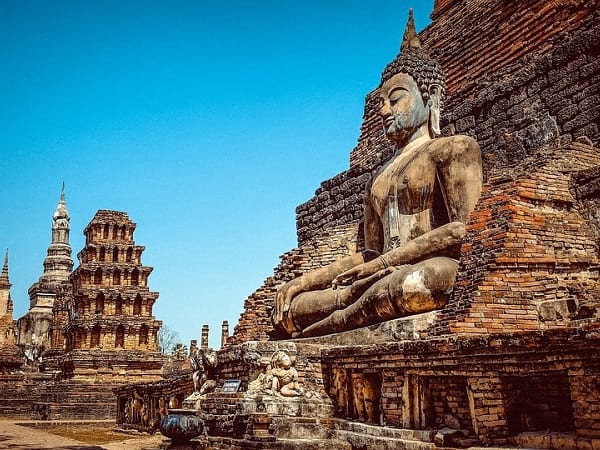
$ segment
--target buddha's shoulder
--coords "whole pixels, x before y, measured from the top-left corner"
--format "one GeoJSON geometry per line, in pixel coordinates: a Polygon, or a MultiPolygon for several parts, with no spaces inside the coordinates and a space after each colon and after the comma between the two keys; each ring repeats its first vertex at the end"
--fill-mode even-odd
{"type": "Polygon", "coordinates": [[[476,140],[469,136],[463,135],[454,135],[452,136],[435,138],[428,143],[428,152],[433,156],[444,158],[454,156],[465,155],[480,156],[481,153],[479,145],[476,140]]]}

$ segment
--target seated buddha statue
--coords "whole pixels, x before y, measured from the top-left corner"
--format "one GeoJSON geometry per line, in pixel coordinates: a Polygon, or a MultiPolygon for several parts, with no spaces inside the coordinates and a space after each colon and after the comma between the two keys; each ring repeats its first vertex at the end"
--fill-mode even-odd
{"type": "Polygon", "coordinates": [[[415,30],[411,12],[399,54],[384,70],[379,88],[380,112],[385,136],[395,144],[396,152],[367,183],[364,200],[364,251],[344,257],[329,265],[303,275],[280,286],[277,292],[271,319],[280,336],[304,337],[330,334],[370,325],[391,319],[443,308],[456,280],[461,241],[465,234],[466,223],[480,196],[482,185],[481,151],[477,142],[469,136],[436,137],[440,134],[439,120],[445,91],[445,80],[440,65],[428,57],[422,48],[415,30]]]}

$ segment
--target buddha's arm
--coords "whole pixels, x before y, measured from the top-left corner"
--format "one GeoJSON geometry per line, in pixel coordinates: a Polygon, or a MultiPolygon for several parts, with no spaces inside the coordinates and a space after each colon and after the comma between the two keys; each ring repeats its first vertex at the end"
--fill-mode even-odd
{"type": "Polygon", "coordinates": [[[444,194],[444,198],[450,222],[458,221],[466,224],[468,217],[474,209],[481,194],[482,186],[482,167],[480,147],[475,140],[467,136],[460,135],[447,138],[436,150],[438,162],[437,171],[438,180],[444,194]]]}
{"type": "Polygon", "coordinates": [[[401,246],[387,252],[379,257],[351,269],[337,276],[333,284],[342,286],[351,284],[355,281],[369,276],[390,266],[398,266],[404,264],[414,263],[435,255],[443,254],[445,250],[450,248],[460,243],[465,234],[465,224],[461,222],[451,222],[428,232],[412,240],[401,246]]]}
{"type": "Polygon", "coordinates": [[[370,249],[377,252],[381,252],[383,250],[384,240],[384,235],[381,221],[374,209],[371,198],[372,177],[367,184],[365,192],[364,207],[364,230],[365,248],[370,249]]]}

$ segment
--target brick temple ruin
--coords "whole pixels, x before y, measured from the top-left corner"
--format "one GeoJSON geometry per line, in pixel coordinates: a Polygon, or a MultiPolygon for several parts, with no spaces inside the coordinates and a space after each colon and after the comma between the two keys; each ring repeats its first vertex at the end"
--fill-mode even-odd
{"type": "MultiPolygon", "coordinates": [[[[458,276],[447,303],[441,309],[323,336],[289,339],[273,328],[271,320],[278,288],[284,283],[365,248],[363,197],[366,183],[395,152],[381,128],[379,88],[367,94],[359,144],[351,151],[349,169],[322,183],[312,199],[297,208],[298,247],[283,255],[273,276],[244,302],[244,311],[227,346],[218,353],[218,369],[212,380],[215,387],[196,386],[187,410],[174,409],[164,422],[164,432],[176,434],[176,415],[196,414],[201,424],[199,435],[189,444],[194,448],[228,449],[365,448],[418,448],[487,446],[586,449],[600,446],[600,293],[598,252],[600,241],[600,90],[600,15],[596,1],[526,2],[436,0],[431,24],[418,36],[430,56],[441,64],[446,74],[446,97],[442,119],[442,135],[468,134],[482,146],[484,183],[481,196],[469,218],[460,251],[458,276]]],[[[119,422],[126,425],[126,415],[120,415],[119,422]]]]}
{"type": "Polygon", "coordinates": [[[43,275],[29,288],[30,310],[16,322],[16,333],[13,326],[7,253],[0,282],[1,334],[7,338],[0,341],[0,384],[2,391],[2,415],[10,417],[52,419],[103,419],[116,417],[113,389],[128,383],[144,381],[150,382],[162,379],[162,368],[167,358],[158,350],[157,335],[162,323],[153,316],[153,306],[159,294],[149,290],[148,279],[153,268],[142,264],[143,246],[136,244],[133,236],[136,225],[124,212],[99,210],[84,231],[85,247],[78,253],[79,265],[74,271],[69,241],[70,219],[63,186],[60,199],[52,220],[52,237],[44,264],[43,275]]]}
{"type": "Polygon", "coordinates": [[[122,376],[128,380],[159,379],[164,358],[159,353],[157,337],[161,324],[152,314],[152,308],[159,294],[148,289],[148,278],[153,268],[142,265],[141,258],[144,247],[136,244],[133,239],[135,226],[126,213],[106,210],[99,210],[84,231],[86,239],[85,246],[78,255],[80,264],[70,277],[73,293],[66,306],[70,312],[68,323],[63,327],[66,343],[66,354],[63,360],[63,371],[76,376],[91,375],[96,377],[99,370],[114,379],[122,376]]]}
{"type": "Polygon", "coordinates": [[[6,250],[2,271],[0,275],[0,372],[12,371],[20,366],[21,360],[17,356],[18,352],[15,343],[15,325],[13,317],[13,303],[10,292],[11,284],[9,280],[9,259],[8,250],[6,250]]]}

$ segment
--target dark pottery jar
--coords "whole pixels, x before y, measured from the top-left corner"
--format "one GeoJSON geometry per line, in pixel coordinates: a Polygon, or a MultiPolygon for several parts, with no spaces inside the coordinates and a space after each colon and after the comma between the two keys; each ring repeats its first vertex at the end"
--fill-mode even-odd
{"type": "Polygon", "coordinates": [[[188,442],[192,439],[202,434],[204,427],[202,419],[196,415],[196,410],[180,409],[169,409],[169,414],[161,419],[159,427],[161,433],[165,436],[169,438],[175,443],[183,443],[188,442]]]}

